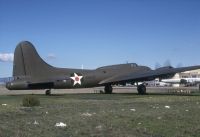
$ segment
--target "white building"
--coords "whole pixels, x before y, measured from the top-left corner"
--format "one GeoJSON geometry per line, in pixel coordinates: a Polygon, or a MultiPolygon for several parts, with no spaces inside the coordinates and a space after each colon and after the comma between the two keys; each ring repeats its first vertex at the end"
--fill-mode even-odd
{"type": "MultiPolygon", "coordinates": [[[[179,73],[175,74],[175,76],[171,79],[175,79],[188,78],[200,78],[200,69],[196,70],[193,70],[179,73]]],[[[173,84],[174,87],[178,87],[181,85],[179,84],[173,84]]]]}

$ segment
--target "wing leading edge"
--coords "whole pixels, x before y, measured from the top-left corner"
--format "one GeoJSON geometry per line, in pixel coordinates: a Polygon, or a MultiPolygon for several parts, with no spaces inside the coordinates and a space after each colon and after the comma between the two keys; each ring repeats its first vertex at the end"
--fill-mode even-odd
{"type": "Polygon", "coordinates": [[[200,65],[196,66],[185,67],[177,68],[171,68],[173,67],[163,68],[164,69],[160,68],[155,70],[151,70],[143,72],[133,72],[124,74],[120,74],[109,78],[104,80],[99,83],[100,85],[111,84],[115,84],[123,82],[140,82],[144,81],[153,80],[157,78],[161,78],[169,76],[172,76],[176,74],[176,73],[188,71],[193,70],[200,69],[200,65]]]}

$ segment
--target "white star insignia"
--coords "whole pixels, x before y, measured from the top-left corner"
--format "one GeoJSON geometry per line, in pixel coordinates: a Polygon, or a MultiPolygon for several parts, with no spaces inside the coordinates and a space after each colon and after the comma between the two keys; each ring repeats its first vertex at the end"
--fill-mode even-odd
{"type": "Polygon", "coordinates": [[[81,80],[83,77],[84,76],[79,76],[75,73],[74,72],[74,77],[70,77],[73,81],[74,79],[74,86],[77,84],[81,85],[81,80]]]}

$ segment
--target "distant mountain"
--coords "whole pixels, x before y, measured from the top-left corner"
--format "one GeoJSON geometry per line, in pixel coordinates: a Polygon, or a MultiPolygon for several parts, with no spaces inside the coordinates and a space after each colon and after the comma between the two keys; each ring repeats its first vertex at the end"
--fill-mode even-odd
{"type": "Polygon", "coordinates": [[[0,85],[4,84],[12,79],[10,78],[12,77],[7,77],[9,78],[0,78],[0,85]]]}
{"type": "Polygon", "coordinates": [[[0,79],[0,85],[6,84],[5,83],[5,81],[4,83],[5,79],[1,78],[0,79]]]}

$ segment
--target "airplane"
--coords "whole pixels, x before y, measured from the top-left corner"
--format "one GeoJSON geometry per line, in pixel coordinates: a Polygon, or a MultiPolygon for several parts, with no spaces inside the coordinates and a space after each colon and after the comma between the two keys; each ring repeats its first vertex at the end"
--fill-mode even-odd
{"type": "Polygon", "coordinates": [[[187,86],[188,85],[194,85],[200,83],[200,78],[178,78],[174,79],[162,79],[161,82],[172,84],[183,84],[187,86]]]}
{"type": "MultiPolygon", "coordinates": [[[[48,64],[40,57],[32,43],[25,41],[21,41],[17,46],[14,53],[13,72],[13,80],[6,83],[6,88],[10,90],[23,90],[42,89],[46,90],[46,95],[51,95],[51,89],[60,89],[83,88],[88,88],[104,86],[104,90],[106,94],[111,94],[113,90],[112,85],[127,83],[131,83],[135,82],[135,83],[153,80],[157,78],[164,79],[173,77],[177,73],[191,70],[200,69],[200,65],[196,66],[185,67],[179,68],[174,68],[170,66],[166,67],[163,67],[153,70],[146,66],[142,66],[135,64],[137,63],[132,63],[113,65],[101,67],[93,70],[85,69],[80,69],[60,68],[54,67],[48,64]]],[[[145,84],[137,84],[137,88],[138,94],[146,94],[146,88],[145,84]]]]}

